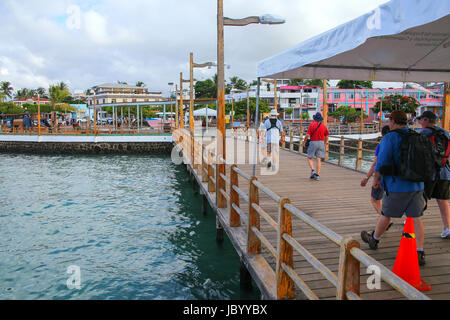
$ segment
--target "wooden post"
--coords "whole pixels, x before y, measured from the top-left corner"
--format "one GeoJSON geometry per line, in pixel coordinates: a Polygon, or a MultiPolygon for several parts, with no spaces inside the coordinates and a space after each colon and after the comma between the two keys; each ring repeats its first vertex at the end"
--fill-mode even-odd
{"type": "Polygon", "coordinates": [[[345,143],[344,136],[341,136],[340,141],[339,157],[338,164],[340,166],[342,166],[344,162],[345,150],[345,143]]]}
{"type": "Polygon", "coordinates": [[[230,227],[237,227],[241,225],[240,221],[240,217],[239,215],[233,207],[233,204],[238,207],[239,207],[240,203],[239,195],[233,188],[233,186],[239,187],[238,178],[238,174],[233,169],[237,167],[234,163],[230,168],[230,227]]]}
{"type": "Polygon", "coordinates": [[[350,250],[355,247],[359,249],[360,244],[355,240],[350,237],[345,237],[342,241],[340,252],[339,264],[338,279],[337,296],[336,296],[338,300],[347,300],[346,292],[351,291],[358,295],[360,294],[360,262],[351,255],[350,250]]]}
{"type": "Polygon", "coordinates": [[[201,171],[202,179],[202,183],[208,182],[208,177],[207,172],[205,175],[205,169],[208,173],[208,168],[207,161],[206,163],[204,159],[205,157],[205,151],[208,152],[208,150],[205,150],[205,146],[202,142],[202,173],[201,171]]]}
{"type": "Polygon", "coordinates": [[[323,160],[328,161],[329,159],[329,138],[328,135],[325,139],[325,159],[323,160]]]}
{"type": "Polygon", "coordinates": [[[298,151],[301,155],[303,152],[303,134],[304,133],[300,132],[299,141],[299,149],[298,151]]]}
{"type": "Polygon", "coordinates": [[[290,139],[289,148],[292,152],[294,150],[293,139],[293,131],[291,128],[290,133],[290,139]]]}
{"type": "Polygon", "coordinates": [[[290,203],[290,199],[284,198],[279,201],[279,222],[278,235],[277,258],[276,270],[277,282],[277,299],[294,299],[295,293],[294,282],[282,268],[282,263],[294,269],[293,254],[293,248],[287,241],[283,239],[283,233],[292,236],[292,224],[291,213],[283,207],[284,205],[290,203]]]}
{"type": "Polygon", "coordinates": [[[259,205],[259,191],[257,187],[252,182],[258,179],[256,177],[252,177],[249,182],[250,182],[249,193],[249,214],[248,229],[247,236],[248,234],[247,249],[247,254],[261,254],[261,242],[257,236],[256,236],[252,230],[253,226],[260,230],[260,217],[258,213],[252,206],[253,203],[259,205]]]}
{"type": "Polygon", "coordinates": [[[356,170],[358,170],[360,171],[362,167],[362,152],[363,140],[360,138],[358,141],[357,159],[356,160],[356,170]]]}
{"type": "Polygon", "coordinates": [[[211,178],[214,178],[215,175],[214,170],[211,164],[213,163],[213,158],[210,151],[208,151],[208,192],[215,192],[215,185],[212,180],[211,178]]]}

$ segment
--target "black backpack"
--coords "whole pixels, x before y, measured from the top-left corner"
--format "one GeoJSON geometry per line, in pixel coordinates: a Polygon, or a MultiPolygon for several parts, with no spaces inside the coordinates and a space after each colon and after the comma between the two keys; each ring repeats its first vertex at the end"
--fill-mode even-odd
{"type": "Polygon", "coordinates": [[[385,166],[380,169],[380,173],[384,175],[389,175],[396,176],[402,179],[413,182],[423,182],[433,180],[436,173],[436,159],[430,139],[421,134],[409,129],[407,131],[399,129],[389,132],[389,134],[396,132],[402,136],[400,151],[399,162],[393,166],[385,166]]]}
{"type": "Polygon", "coordinates": [[[272,130],[270,129],[277,128],[279,130],[277,126],[276,125],[278,120],[274,118],[269,118],[269,119],[271,126],[268,130],[267,128],[267,131],[272,130]]]}
{"type": "Polygon", "coordinates": [[[448,162],[450,150],[450,143],[444,131],[435,127],[427,127],[432,131],[432,135],[428,138],[432,141],[433,148],[437,162],[437,167],[441,168],[445,166],[448,162]]]}

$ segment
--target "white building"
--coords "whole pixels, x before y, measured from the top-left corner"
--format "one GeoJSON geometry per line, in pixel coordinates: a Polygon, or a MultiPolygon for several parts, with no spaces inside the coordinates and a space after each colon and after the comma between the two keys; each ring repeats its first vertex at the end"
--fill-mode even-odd
{"type": "Polygon", "coordinates": [[[100,107],[104,104],[111,104],[116,103],[120,104],[146,102],[153,102],[160,101],[164,100],[161,92],[151,92],[145,87],[141,87],[124,84],[105,83],[105,84],[100,85],[92,87],[91,93],[87,98],[87,104],[90,106],[94,104],[94,98],[95,100],[95,105],[100,106],[100,107]]]}

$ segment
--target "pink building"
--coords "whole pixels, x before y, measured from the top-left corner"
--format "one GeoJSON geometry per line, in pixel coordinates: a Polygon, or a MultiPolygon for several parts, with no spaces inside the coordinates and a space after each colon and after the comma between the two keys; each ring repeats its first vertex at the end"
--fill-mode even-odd
{"type": "MultiPolygon", "coordinates": [[[[391,95],[401,95],[415,98],[421,105],[417,113],[419,114],[426,110],[430,110],[441,116],[442,112],[443,101],[441,97],[436,96],[413,89],[403,89],[399,88],[393,89],[349,89],[329,88],[327,91],[327,101],[329,108],[329,112],[336,110],[339,106],[346,105],[351,106],[358,109],[362,106],[365,112],[369,117],[366,121],[371,121],[375,119],[376,115],[372,110],[374,106],[379,100],[380,97],[385,97],[391,95]]],[[[285,114],[285,120],[294,120],[299,119],[300,113],[300,104],[302,104],[302,112],[307,112],[311,115],[318,111],[323,112],[323,91],[320,87],[310,86],[281,86],[280,91],[279,98],[281,110],[288,108],[293,108],[293,113],[290,115],[285,114]]],[[[443,88],[429,90],[441,95],[443,94],[443,88]]]]}

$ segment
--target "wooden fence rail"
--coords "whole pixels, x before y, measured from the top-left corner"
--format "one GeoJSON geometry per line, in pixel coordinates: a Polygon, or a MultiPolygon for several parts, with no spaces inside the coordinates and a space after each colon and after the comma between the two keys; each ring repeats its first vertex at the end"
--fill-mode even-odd
{"type": "MultiPolygon", "coordinates": [[[[381,278],[408,299],[428,300],[429,298],[401,279],[380,263],[361,250],[357,241],[349,237],[344,237],[336,233],[309,216],[291,204],[289,199],[281,197],[268,188],[257,179],[244,172],[235,164],[228,165],[224,159],[218,159],[229,168],[229,176],[222,174],[215,178],[215,166],[216,155],[215,150],[206,145],[198,138],[191,139],[190,134],[187,130],[175,130],[173,134],[174,140],[182,147],[186,163],[201,176],[201,182],[206,183],[208,192],[212,193],[217,192],[216,179],[224,179],[226,188],[217,190],[227,199],[227,206],[230,211],[228,224],[232,228],[242,227],[243,222],[246,232],[246,256],[258,255],[262,256],[262,245],[276,260],[275,271],[274,298],[279,299],[293,299],[295,295],[295,285],[309,299],[319,299],[317,294],[311,289],[294,269],[294,251],[304,257],[308,263],[336,288],[336,299],[343,300],[360,300],[360,265],[375,266],[381,270],[381,278]],[[325,264],[320,261],[292,236],[292,223],[293,217],[300,220],[314,230],[336,245],[339,250],[339,265],[338,274],[333,273],[325,264]],[[278,223],[261,206],[259,200],[261,191],[278,205],[278,223]],[[261,217],[277,232],[277,244],[272,244],[260,229],[261,217]],[[200,150],[200,164],[197,168],[189,162],[193,159],[191,154],[192,150],[200,150]],[[245,179],[249,185],[248,193],[244,192],[240,187],[239,179],[245,179]],[[241,205],[241,200],[248,204],[248,213],[244,212],[241,205]]],[[[241,139],[250,139],[251,135],[240,135],[241,139]]]]}

